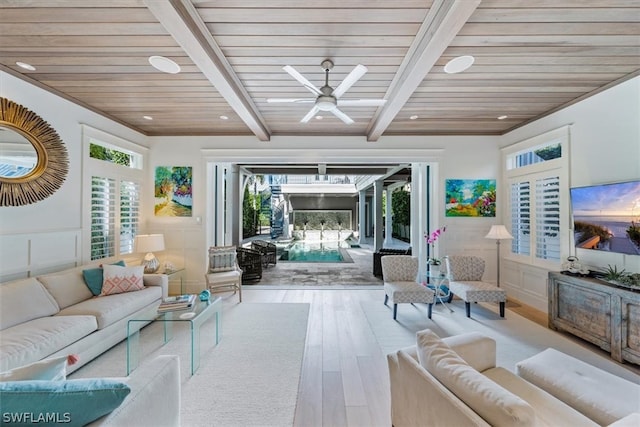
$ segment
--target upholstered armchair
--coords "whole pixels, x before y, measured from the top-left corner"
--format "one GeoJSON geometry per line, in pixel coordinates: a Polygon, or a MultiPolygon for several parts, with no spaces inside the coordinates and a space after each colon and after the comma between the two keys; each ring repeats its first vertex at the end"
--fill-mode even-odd
{"type": "Polygon", "coordinates": [[[387,255],[381,258],[381,263],[383,276],[385,297],[384,303],[386,306],[389,300],[393,303],[393,318],[395,321],[397,314],[397,305],[400,303],[423,303],[428,304],[428,318],[432,317],[432,309],[435,298],[435,292],[427,287],[423,286],[416,281],[419,269],[418,259],[409,255],[387,255]]]}
{"type": "Polygon", "coordinates": [[[504,317],[506,297],[506,291],[490,283],[481,281],[484,274],[485,264],[485,260],[477,256],[461,255],[453,255],[445,257],[445,263],[449,278],[449,283],[450,291],[461,299],[465,301],[466,315],[470,318],[470,302],[499,302],[500,317],[504,317]]]}

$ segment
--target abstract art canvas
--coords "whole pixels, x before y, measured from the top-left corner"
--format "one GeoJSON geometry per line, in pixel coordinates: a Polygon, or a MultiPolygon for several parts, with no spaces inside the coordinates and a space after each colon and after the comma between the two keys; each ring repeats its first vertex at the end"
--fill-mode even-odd
{"type": "Polygon", "coordinates": [[[161,166],[157,166],[155,172],[155,216],[180,217],[191,217],[193,200],[192,197],[192,167],[188,166],[175,166],[171,167],[161,166]]]}
{"type": "Polygon", "coordinates": [[[446,217],[496,217],[496,179],[447,179],[445,185],[445,213],[446,217]]]}

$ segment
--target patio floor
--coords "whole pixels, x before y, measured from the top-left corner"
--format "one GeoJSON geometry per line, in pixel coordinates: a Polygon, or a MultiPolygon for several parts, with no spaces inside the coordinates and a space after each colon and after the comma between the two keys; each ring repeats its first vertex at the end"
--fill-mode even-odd
{"type": "MultiPolygon", "coordinates": [[[[284,286],[323,287],[330,286],[343,287],[366,286],[382,286],[382,280],[373,275],[372,254],[372,239],[366,239],[364,244],[361,244],[359,248],[351,248],[345,249],[352,259],[354,263],[344,263],[292,262],[280,261],[275,265],[263,269],[262,279],[254,284],[245,284],[245,286],[284,286]]],[[[394,239],[392,244],[383,247],[398,248],[408,248],[408,243],[394,239]]],[[[247,243],[255,239],[270,240],[268,234],[247,239],[243,243],[247,243]]]]}

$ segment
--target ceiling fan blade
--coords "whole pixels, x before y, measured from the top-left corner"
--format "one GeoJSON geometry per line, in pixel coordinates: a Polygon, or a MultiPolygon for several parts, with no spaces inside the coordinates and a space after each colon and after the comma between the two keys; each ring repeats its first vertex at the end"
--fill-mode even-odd
{"type": "Polygon", "coordinates": [[[312,118],[320,111],[318,107],[314,105],[314,107],[308,112],[306,116],[305,115],[301,121],[301,123],[307,123],[312,118]]]}
{"type": "Polygon", "coordinates": [[[338,106],[355,107],[366,107],[381,106],[385,104],[387,100],[381,99],[340,99],[336,101],[338,106]]]}
{"type": "Polygon", "coordinates": [[[346,124],[351,124],[355,122],[348,116],[337,108],[335,108],[329,111],[333,112],[332,113],[346,124]]]}
{"type": "Polygon", "coordinates": [[[316,99],[309,99],[311,98],[306,99],[300,98],[267,98],[266,101],[268,103],[314,103],[316,99]]]}
{"type": "Polygon", "coordinates": [[[369,70],[363,65],[359,64],[347,76],[333,92],[332,95],[339,99],[353,84],[354,84],[369,70]]]}
{"type": "Polygon", "coordinates": [[[287,65],[282,68],[293,77],[310,91],[316,95],[320,95],[323,93],[303,76],[296,70],[292,66],[287,65]]]}

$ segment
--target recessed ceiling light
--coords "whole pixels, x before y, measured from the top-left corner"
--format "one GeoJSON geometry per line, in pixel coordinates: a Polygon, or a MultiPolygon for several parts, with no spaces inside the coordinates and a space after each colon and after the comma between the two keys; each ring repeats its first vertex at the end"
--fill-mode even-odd
{"type": "Polygon", "coordinates": [[[148,120],[153,120],[153,117],[148,115],[146,115],[142,117],[145,119],[148,120]]]}
{"type": "Polygon", "coordinates": [[[503,120],[509,117],[506,115],[502,115],[496,118],[499,120],[503,120]]]}
{"type": "Polygon", "coordinates": [[[225,115],[221,115],[219,118],[222,120],[228,120],[229,118],[229,117],[225,115]]]}
{"type": "Polygon", "coordinates": [[[18,61],[17,60],[16,65],[24,69],[31,71],[35,71],[36,69],[37,68],[32,65],[24,62],[18,61]]]}
{"type": "Polygon", "coordinates": [[[419,116],[417,115],[413,115],[408,118],[411,120],[415,120],[419,118],[419,116]]]}
{"type": "Polygon", "coordinates": [[[177,63],[170,59],[162,56],[149,56],[149,62],[152,66],[158,70],[166,73],[175,74],[180,72],[181,70],[180,66],[177,63]]]}
{"type": "Polygon", "coordinates": [[[323,116],[318,115],[314,117],[318,120],[322,120],[323,118],[323,116]]]}
{"type": "Polygon", "coordinates": [[[450,74],[459,73],[466,70],[474,63],[475,57],[468,55],[463,56],[457,57],[451,60],[445,65],[444,70],[445,72],[450,74]]]}

